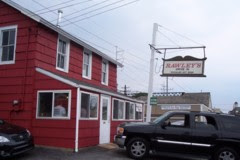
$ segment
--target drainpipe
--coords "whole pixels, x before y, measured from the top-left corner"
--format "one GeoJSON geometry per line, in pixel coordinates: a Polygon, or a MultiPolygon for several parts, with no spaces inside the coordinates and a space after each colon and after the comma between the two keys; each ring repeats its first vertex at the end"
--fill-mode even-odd
{"type": "Polygon", "coordinates": [[[79,120],[80,114],[79,116],[80,112],[80,87],[78,87],[77,90],[77,96],[76,111],[76,120],[75,135],[75,150],[73,151],[78,152],[78,146],[79,132],[79,120]]]}

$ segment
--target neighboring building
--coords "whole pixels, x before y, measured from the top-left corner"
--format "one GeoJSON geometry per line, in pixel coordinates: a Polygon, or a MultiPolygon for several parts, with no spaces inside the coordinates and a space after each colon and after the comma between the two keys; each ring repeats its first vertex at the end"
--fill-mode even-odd
{"type": "Polygon", "coordinates": [[[123,122],[134,121],[142,121],[143,112],[142,103],[139,101],[117,93],[117,66],[123,66],[113,59],[77,38],[26,9],[10,0],[1,0],[0,3],[0,118],[22,126],[28,128],[32,133],[35,139],[36,144],[56,147],[73,148],[78,152],[78,148],[96,145],[100,143],[108,143],[112,141],[118,125],[123,122]]]}
{"type": "MultiPolygon", "coordinates": [[[[203,92],[199,93],[169,93],[167,96],[166,93],[156,94],[153,95],[156,97],[157,97],[157,105],[152,105],[152,119],[153,119],[163,114],[168,111],[197,111],[212,112],[212,107],[211,96],[209,92],[203,92]]],[[[147,96],[143,96],[145,97],[139,97],[138,99],[146,102],[147,100],[147,96]]]]}
{"type": "Polygon", "coordinates": [[[240,116],[240,107],[238,107],[238,102],[236,102],[233,104],[233,108],[230,112],[229,110],[229,114],[233,115],[237,115],[240,116]]]}

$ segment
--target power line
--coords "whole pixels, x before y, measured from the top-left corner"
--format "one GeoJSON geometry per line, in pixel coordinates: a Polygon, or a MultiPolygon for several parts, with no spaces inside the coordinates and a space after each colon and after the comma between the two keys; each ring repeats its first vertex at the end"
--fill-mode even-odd
{"type": "Polygon", "coordinates": [[[158,32],[168,40],[177,46],[180,47],[177,43],[172,40],[163,33],[159,31],[156,32],[158,32]]]}
{"type": "Polygon", "coordinates": [[[60,5],[70,3],[68,2],[76,1],[74,0],[70,0],[68,1],[67,1],[54,5],[47,7],[46,8],[35,11],[34,10],[35,13],[38,12],[46,10],[60,5]]]}
{"type": "MultiPolygon", "coordinates": [[[[67,20],[72,20],[83,16],[96,11],[100,10],[105,8],[116,4],[122,2],[126,0],[119,0],[119,1],[106,5],[92,10],[82,14],[78,15],[74,17],[72,17],[69,19],[67,20]]],[[[66,25],[68,25],[67,23],[66,25]]]]}
{"type": "MultiPolygon", "coordinates": [[[[46,11],[42,12],[36,14],[40,15],[43,14],[54,11],[61,9],[66,8],[77,5],[82,4],[93,0],[87,0],[85,1],[76,3],[62,7],[55,9],[50,10],[49,8],[49,11],[46,11]]],[[[36,0],[34,0],[34,1],[35,1],[36,0]]]]}
{"type": "MultiPolygon", "coordinates": [[[[84,8],[80,10],[76,10],[76,12],[73,12],[69,14],[65,15],[64,16],[64,17],[68,17],[75,14],[80,12],[94,7],[102,4],[108,1],[109,1],[111,0],[107,0],[103,1],[99,3],[97,3],[88,7],[84,8]]],[[[52,22],[58,20],[56,19],[53,20],[49,22],[52,22]]]]}
{"type": "Polygon", "coordinates": [[[190,41],[196,44],[204,46],[204,45],[193,40],[187,37],[172,30],[168,28],[161,25],[159,25],[159,27],[164,28],[164,29],[177,35],[190,41]]]}
{"type": "MultiPolygon", "coordinates": [[[[73,21],[73,23],[74,23],[84,20],[97,16],[110,11],[123,7],[129,5],[138,1],[141,1],[139,0],[134,0],[134,1],[121,5],[117,7],[112,8],[108,10],[106,10],[102,12],[100,12],[96,14],[83,18],[79,20],[73,21]]],[[[62,25],[65,26],[69,25],[72,23],[67,23],[69,24],[62,25]]]]}
{"type": "Polygon", "coordinates": [[[172,79],[171,79],[174,83],[186,92],[188,91],[184,88],[174,80],[172,79]]]}

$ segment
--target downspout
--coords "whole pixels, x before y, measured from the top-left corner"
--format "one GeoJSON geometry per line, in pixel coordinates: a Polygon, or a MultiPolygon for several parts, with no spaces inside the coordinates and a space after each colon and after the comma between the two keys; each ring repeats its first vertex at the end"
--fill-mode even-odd
{"type": "Polygon", "coordinates": [[[75,135],[75,150],[73,151],[78,152],[78,146],[79,132],[79,120],[80,114],[79,116],[80,110],[79,111],[80,107],[80,87],[78,87],[77,90],[77,96],[76,111],[76,120],[75,135]]]}

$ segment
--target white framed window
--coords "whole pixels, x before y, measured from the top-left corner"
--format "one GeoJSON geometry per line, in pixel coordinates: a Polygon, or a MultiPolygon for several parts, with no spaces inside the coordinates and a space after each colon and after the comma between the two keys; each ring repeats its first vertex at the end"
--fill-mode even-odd
{"type": "Polygon", "coordinates": [[[92,72],[91,74],[92,70],[91,72],[92,68],[92,53],[89,51],[84,50],[83,57],[83,66],[82,75],[84,78],[91,79],[91,76],[92,72]]]}
{"type": "Polygon", "coordinates": [[[135,118],[135,103],[125,102],[125,119],[128,120],[134,120],[135,118]]]}
{"type": "Polygon", "coordinates": [[[90,119],[97,120],[98,118],[99,99],[99,95],[85,92],[81,92],[81,102],[80,115],[80,119],[90,119]]]}
{"type": "Polygon", "coordinates": [[[14,64],[15,62],[16,47],[17,35],[17,26],[8,26],[6,27],[0,27],[0,65],[3,64],[14,64]]]}
{"type": "Polygon", "coordinates": [[[69,65],[69,61],[70,47],[70,41],[67,39],[59,35],[58,39],[57,48],[56,66],[57,69],[65,72],[68,72],[69,65]]]}
{"type": "Polygon", "coordinates": [[[135,119],[138,120],[142,120],[143,114],[143,105],[139,103],[136,103],[135,106],[136,106],[135,109],[135,119]]]}
{"type": "Polygon", "coordinates": [[[113,99],[113,106],[112,104],[113,108],[113,111],[112,116],[113,114],[112,119],[115,120],[124,120],[125,116],[125,105],[124,101],[116,99],[113,99]]]}
{"type": "Polygon", "coordinates": [[[40,119],[70,119],[71,98],[71,91],[69,90],[57,90],[53,91],[38,91],[37,100],[37,113],[36,117],[40,119]]]}
{"type": "Polygon", "coordinates": [[[108,77],[109,71],[109,66],[107,61],[105,60],[103,60],[102,63],[102,84],[107,85],[108,85],[108,79],[109,75],[108,77]]]}

